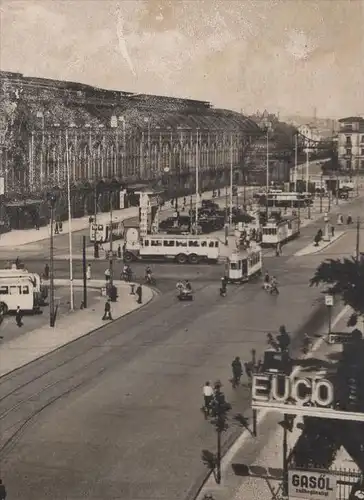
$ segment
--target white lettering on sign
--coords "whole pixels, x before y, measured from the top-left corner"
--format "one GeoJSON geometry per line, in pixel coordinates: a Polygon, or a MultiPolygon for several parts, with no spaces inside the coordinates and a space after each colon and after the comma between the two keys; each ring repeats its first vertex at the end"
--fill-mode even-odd
{"type": "Polygon", "coordinates": [[[324,498],[328,500],[336,500],[336,494],[337,484],[336,477],[332,475],[324,473],[319,473],[308,471],[303,471],[294,470],[289,471],[288,486],[289,498],[301,498],[313,500],[320,500],[324,498]]]}
{"type": "Polygon", "coordinates": [[[311,404],[322,407],[328,407],[332,405],[334,401],[334,391],[332,383],[325,379],[316,379],[302,378],[292,379],[288,376],[265,374],[258,374],[253,376],[252,387],[252,397],[253,401],[270,402],[298,405],[302,406],[307,404],[311,404]]]}

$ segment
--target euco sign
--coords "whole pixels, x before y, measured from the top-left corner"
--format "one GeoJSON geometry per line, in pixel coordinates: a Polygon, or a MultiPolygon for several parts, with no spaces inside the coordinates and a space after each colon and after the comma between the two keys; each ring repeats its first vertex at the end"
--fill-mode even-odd
{"type": "Polygon", "coordinates": [[[289,472],[289,477],[288,488],[289,498],[303,498],[307,500],[336,500],[336,490],[337,486],[336,481],[336,477],[325,473],[324,474],[307,471],[303,471],[293,470],[289,472]]]}
{"type": "Polygon", "coordinates": [[[282,407],[289,413],[290,407],[303,406],[312,406],[324,408],[330,408],[334,401],[334,390],[331,382],[324,379],[296,378],[291,378],[287,376],[276,374],[257,374],[253,376],[252,387],[252,400],[254,408],[271,406],[272,409],[282,407]]]}

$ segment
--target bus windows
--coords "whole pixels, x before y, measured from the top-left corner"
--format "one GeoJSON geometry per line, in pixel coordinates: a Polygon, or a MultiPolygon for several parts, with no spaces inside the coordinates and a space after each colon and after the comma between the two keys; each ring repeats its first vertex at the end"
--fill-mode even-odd
{"type": "Polygon", "coordinates": [[[164,240],[163,242],[163,246],[168,247],[174,247],[175,245],[175,241],[173,240],[164,240]]]}
{"type": "Polygon", "coordinates": [[[144,247],[148,247],[149,245],[149,240],[144,240],[144,247]]]}
{"type": "Polygon", "coordinates": [[[187,241],[179,240],[176,241],[176,246],[178,247],[182,246],[180,247],[187,247],[187,241]]]}
{"type": "Polygon", "coordinates": [[[219,247],[219,243],[217,240],[214,244],[214,247],[217,248],[219,247]]]}
{"type": "Polygon", "coordinates": [[[214,248],[215,245],[213,244],[216,243],[212,241],[210,242],[209,243],[209,248],[214,248]]]}
{"type": "Polygon", "coordinates": [[[207,241],[202,241],[201,243],[201,247],[207,247],[207,241]]]}
{"type": "Polygon", "coordinates": [[[162,246],[162,241],[160,240],[151,240],[151,246],[162,246]]]}
{"type": "Polygon", "coordinates": [[[29,294],[29,287],[26,285],[24,285],[22,289],[22,294],[29,294]]]}
{"type": "Polygon", "coordinates": [[[190,247],[198,247],[199,245],[198,246],[198,241],[194,240],[189,240],[188,245],[190,247]]]}
{"type": "Polygon", "coordinates": [[[0,295],[7,295],[8,293],[8,287],[6,286],[0,286],[0,295]]]}

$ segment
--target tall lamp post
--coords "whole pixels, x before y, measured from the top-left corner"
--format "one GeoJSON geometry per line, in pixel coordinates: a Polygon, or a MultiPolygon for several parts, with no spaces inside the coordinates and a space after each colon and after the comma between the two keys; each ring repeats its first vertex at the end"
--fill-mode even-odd
{"type": "Polygon", "coordinates": [[[196,169],[195,173],[196,177],[195,181],[196,187],[196,191],[195,210],[195,217],[196,233],[197,235],[198,219],[199,198],[199,128],[197,128],[196,131],[196,169]]]}
{"type": "Polygon", "coordinates": [[[229,219],[229,223],[230,227],[232,225],[233,209],[233,137],[231,132],[230,139],[230,202],[229,219]]]}
{"type": "Polygon", "coordinates": [[[50,210],[50,270],[49,274],[50,280],[50,291],[49,289],[50,297],[49,302],[50,306],[49,319],[49,323],[50,327],[55,327],[55,315],[54,292],[54,212],[57,199],[57,196],[55,192],[48,192],[47,195],[47,200],[49,204],[50,210]]]}
{"type": "Polygon", "coordinates": [[[65,134],[66,144],[66,159],[67,181],[68,215],[68,220],[69,228],[68,232],[69,236],[69,263],[70,297],[70,310],[73,311],[74,309],[74,300],[73,277],[73,255],[72,232],[72,221],[71,198],[71,180],[69,158],[68,131],[67,128],[65,134]]]}

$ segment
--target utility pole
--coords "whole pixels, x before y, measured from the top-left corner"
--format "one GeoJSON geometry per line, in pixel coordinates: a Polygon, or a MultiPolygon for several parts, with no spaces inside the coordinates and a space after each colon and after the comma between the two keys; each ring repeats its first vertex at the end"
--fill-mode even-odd
{"type": "Polygon", "coordinates": [[[196,171],[195,173],[196,177],[195,181],[196,187],[196,191],[195,210],[195,219],[196,233],[197,235],[198,221],[199,197],[199,134],[198,129],[197,127],[196,134],[196,171]]]}
{"type": "Polygon", "coordinates": [[[55,193],[48,193],[47,197],[50,205],[50,271],[49,275],[50,279],[50,287],[49,294],[50,292],[49,303],[50,304],[49,321],[50,327],[55,327],[55,315],[54,292],[54,208],[55,210],[56,197],[55,193]]]}
{"type": "Polygon", "coordinates": [[[298,136],[296,131],[295,136],[295,159],[294,178],[294,192],[297,192],[297,188],[298,164],[298,136]]]}
{"type": "Polygon", "coordinates": [[[356,261],[358,265],[360,261],[360,217],[357,218],[356,231],[356,261]]]}
{"type": "Polygon", "coordinates": [[[230,203],[229,222],[230,226],[232,225],[233,207],[233,139],[232,134],[231,132],[230,143],[230,203]]]}
{"type": "Polygon", "coordinates": [[[112,291],[113,283],[113,207],[112,200],[113,202],[112,195],[113,193],[111,189],[109,193],[110,199],[109,197],[110,209],[110,225],[109,254],[109,260],[110,280],[110,291],[112,291]]]}
{"type": "Polygon", "coordinates": [[[87,277],[86,258],[86,236],[83,236],[83,249],[82,254],[83,260],[82,258],[83,266],[83,302],[84,308],[87,308],[87,277]]]}
{"type": "Polygon", "coordinates": [[[267,127],[266,134],[266,219],[268,222],[268,216],[269,212],[268,208],[268,204],[269,184],[269,127],[267,127]]]}
{"type": "Polygon", "coordinates": [[[67,128],[65,133],[66,143],[66,155],[67,177],[67,190],[68,212],[68,221],[69,229],[68,227],[69,241],[69,270],[70,292],[70,310],[73,311],[74,309],[74,300],[73,277],[73,256],[72,233],[72,219],[71,200],[71,196],[70,177],[71,179],[69,160],[68,134],[68,130],[67,128]]]}

